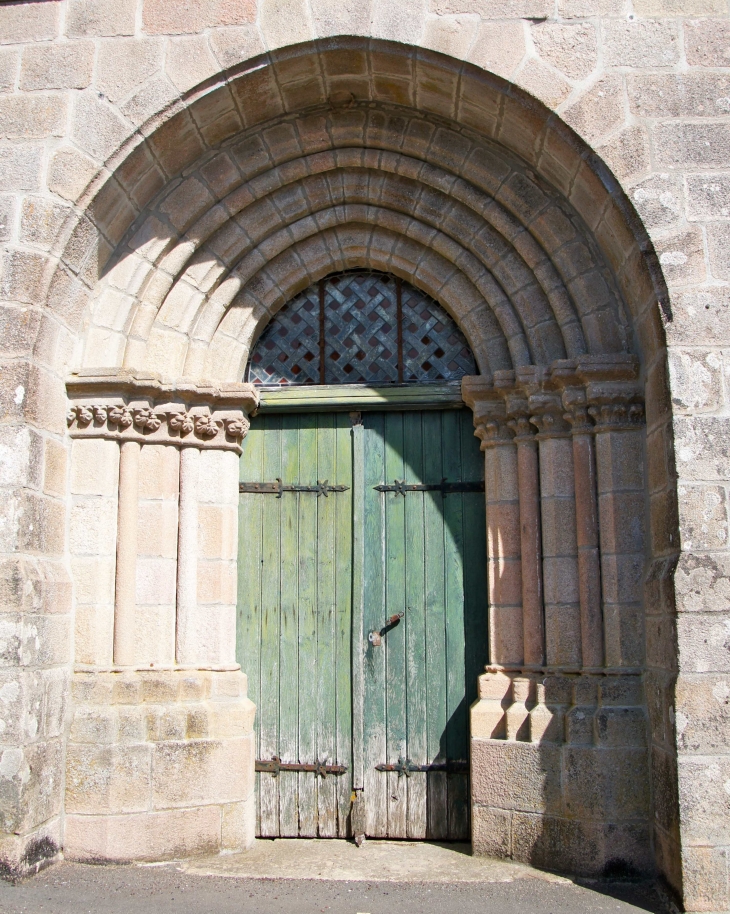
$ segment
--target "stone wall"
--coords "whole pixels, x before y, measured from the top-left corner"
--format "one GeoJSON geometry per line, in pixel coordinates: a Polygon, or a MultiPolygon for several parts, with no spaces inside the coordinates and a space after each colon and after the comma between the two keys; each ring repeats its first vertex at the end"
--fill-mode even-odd
{"type": "MultiPolygon", "coordinates": [[[[373,92],[385,92],[400,103],[480,124],[524,159],[576,205],[620,280],[647,389],[648,562],[620,576],[621,602],[643,600],[646,644],[646,702],[650,718],[654,857],[690,910],[729,911],[727,793],[730,591],[727,528],[728,445],[727,356],[730,329],[727,257],[730,173],[730,20],[723,0],[504,0],[416,0],[367,2],[215,0],[41,0],[0,5],[0,235],[4,248],[0,286],[0,555],[0,665],[0,856],[9,872],[28,871],[54,855],[62,841],[64,735],[70,725],[73,638],[80,663],[109,651],[114,541],[109,526],[82,523],[97,510],[113,515],[116,491],[103,477],[91,488],[74,461],[66,428],[66,378],[84,364],[139,367],[136,353],[173,361],[176,317],[162,314],[170,338],[147,350],[148,314],[133,311],[134,297],[148,277],[144,263],[162,236],[143,232],[112,283],[108,258],[148,202],[194,160],[247,126],[244,98],[211,93],[243,62],[294,43],[345,34],[385,39],[446,54],[503,78],[505,92],[536,97],[600,156],[547,133],[537,108],[521,115],[504,100],[490,113],[485,90],[470,96],[412,68],[380,78],[372,69],[340,76],[336,65],[321,78],[320,99],[344,108],[373,92]],[[653,277],[653,285],[635,266],[642,257],[653,277]],[[568,167],[577,147],[583,169],[568,167]],[[624,201],[629,198],[649,237],[624,201]]],[[[261,111],[278,111],[277,91],[292,111],[306,95],[302,73],[272,90],[264,78],[251,98],[261,111]]],[[[226,184],[225,162],[209,160],[207,185],[185,189],[188,206],[219,213],[205,195],[226,184]]],[[[170,513],[174,499],[161,490],[145,495],[141,511],[170,513]]],[[[188,224],[171,196],[165,217],[186,245],[188,224]]],[[[144,591],[163,626],[171,590],[144,591]]],[[[141,566],[163,576],[169,555],[141,551],[141,566]]],[[[185,309],[197,308],[199,287],[185,283],[185,309]]]]}

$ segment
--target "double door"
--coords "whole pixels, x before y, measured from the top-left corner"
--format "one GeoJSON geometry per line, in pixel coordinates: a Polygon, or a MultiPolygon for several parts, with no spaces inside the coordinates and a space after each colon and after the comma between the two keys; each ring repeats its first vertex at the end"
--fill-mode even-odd
{"type": "Polygon", "coordinates": [[[257,706],[257,831],[262,836],[346,837],[359,830],[372,837],[466,840],[469,836],[468,708],[476,696],[476,680],[487,659],[486,554],[482,457],[468,410],[265,415],[255,420],[245,441],[241,465],[239,551],[238,658],[249,679],[249,695],[257,706]]]}

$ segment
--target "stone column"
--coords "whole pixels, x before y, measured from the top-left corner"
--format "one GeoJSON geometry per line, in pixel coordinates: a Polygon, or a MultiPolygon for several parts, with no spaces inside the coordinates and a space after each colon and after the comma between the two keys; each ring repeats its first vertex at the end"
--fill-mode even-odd
{"type": "Polygon", "coordinates": [[[524,663],[526,667],[540,667],[544,664],[545,642],[543,596],[541,519],[540,511],[539,465],[535,430],[530,422],[526,401],[523,397],[507,398],[507,410],[512,419],[508,424],[514,431],[517,450],[521,554],[524,663]]]}
{"type": "Polygon", "coordinates": [[[178,555],[176,601],[176,638],[175,649],[177,664],[184,665],[192,663],[195,658],[194,620],[197,609],[198,547],[198,477],[200,458],[200,450],[189,447],[180,450],[179,526],[178,533],[178,555]]]}
{"type": "Polygon", "coordinates": [[[572,427],[573,456],[575,479],[576,530],[577,537],[582,659],[583,669],[594,669],[602,667],[604,662],[603,624],[601,598],[601,574],[599,548],[595,453],[593,435],[593,425],[588,414],[585,391],[572,388],[563,392],[563,404],[567,410],[565,417],[572,427]]]}
{"type": "Polygon", "coordinates": [[[540,479],[545,617],[546,663],[550,666],[579,669],[581,665],[581,642],[573,453],[569,426],[564,420],[561,400],[557,394],[546,392],[529,396],[529,404],[532,414],[531,421],[538,429],[540,479]]]}
{"type": "Polygon", "coordinates": [[[645,513],[643,433],[643,406],[632,401],[632,392],[601,392],[589,385],[590,413],[595,422],[595,437],[602,579],[603,614],[606,666],[616,668],[636,668],[644,662],[644,639],[643,616],[640,600],[640,585],[644,559],[645,513]]]}
{"type": "Polygon", "coordinates": [[[120,449],[115,596],[114,629],[114,663],[118,666],[133,665],[135,660],[136,567],[137,561],[138,510],[140,442],[133,440],[126,440],[121,443],[120,449]]]}
{"type": "Polygon", "coordinates": [[[86,587],[87,573],[99,575],[112,564],[114,520],[118,519],[113,645],[110,612],[93,620],[88,606],[83,609],[73,685],[74,703],[66,754],[64,852],[67,858],[86,861],[158,860],[244,849],[254,841],[255,825],[253,704],[246,696],[247,678],[235,662],[235,625],[238,456],[257,397],[250,384],[231,384],[220,388],[163,382],[149,374],[88,372],[67,383],[71,403],[68,414],[69,434],[74,440],[72,542],[77,593],[86,587]]]}
{"type": "Polygon", "coordinates": [[[487,555],[489,602],[489,635],[490,665],[520,665],[523,661],[523,633],[519,499],[517,465],[517,451],[507,422],[503,398],[489,383],[479,378],[465,379],[462,388],[464,399],[474,412],[475,434],[480,438],[485,457],[485,490],[487,537],[487,555]]]}

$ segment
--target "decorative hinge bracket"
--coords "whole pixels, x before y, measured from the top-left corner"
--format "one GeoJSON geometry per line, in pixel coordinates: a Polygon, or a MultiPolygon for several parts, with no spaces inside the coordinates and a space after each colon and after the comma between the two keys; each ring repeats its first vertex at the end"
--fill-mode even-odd
{"type": "Polygon", "coordinates": [[[285,492],[298,492],[314,494],[318,497],[322,495],[328,497],[330,493],[335,493],[348,491],[349,487],[345,485],[330,485],[328,480],[317,481],[316,485],[294,485],[284,484],[279,477],[275,482],[239,482],[239,492],[253,494],[274,494],[277,498],[281,498],[285,492]]]}

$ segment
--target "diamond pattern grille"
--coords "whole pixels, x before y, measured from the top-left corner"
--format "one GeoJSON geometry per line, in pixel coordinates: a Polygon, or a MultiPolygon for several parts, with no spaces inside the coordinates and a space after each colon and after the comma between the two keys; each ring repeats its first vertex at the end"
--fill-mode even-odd
{"type": "Polygon", "coordinates": [[[258,384],[315,384],[358,383],[381,384],[426,380],[455,380],[477,371],[473,356],[464,336],[444,309],[422,292],[392,276],[376,272],[352,271],[331,276],[310,287],[281,309],[265,330],[255,347],[249,364],[248,380],[258,384]]]}

